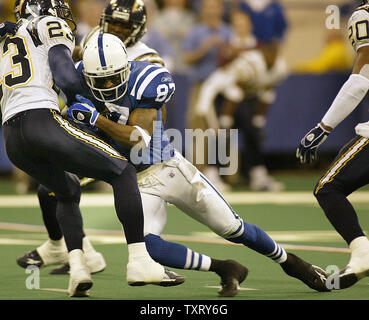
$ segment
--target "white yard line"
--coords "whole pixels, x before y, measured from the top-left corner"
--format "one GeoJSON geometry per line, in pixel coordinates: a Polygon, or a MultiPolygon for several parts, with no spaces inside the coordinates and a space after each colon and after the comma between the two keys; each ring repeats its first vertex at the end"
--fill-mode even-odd
{"type": "MultiPolygon", "coordinates": [[[[271,231],[267,232],[272,236],[275,235],[277,241],[286,241],[291,240],[292,235],[294,241],[299,241],[304,242],[308,241],[315,242],[334,241],[338,240],[333,231],[271,231]]],[[[180,241],[198,243],[214,244],[238,246],[242,246],[242,245],[232,243],[211,233],[204,232],[202,233],[194,233],[191,235],[176,235],[166,234],[162,235],[162,238],[169,241],[180,241]]],[[[90,240],[95,243],[104,244],[122,244],[126,242],[121,230],[112,230],[86,229],[86,232],[90,240]]],[[[288,244],[279,243],[286,249],[306,251],[327,252],[336,253],[350,253],[349,249],[332,247],[294,244],[288,244]]],[[[0,222],[0,230],[24,231],[33,232],[45,232],[45,228],[42,226],[0,222]]],[[[29,245],[41,244],[45,240],[13,239],[7,238],[1,239],[0,237],[0,245],[20,244],[29,245]]]]}
{"type": "MultiPolygon", "coordinates": [[[[316,200],[311,191],[311,192],[267,192],[269,193],[261,192],[236,192],[224,193],[225,199],[231,204],[282,204],[286,205],[291,204],[317,204],[316,200]]],[[[11,208],[34,207],[38,207],[39,205],[38,200],[36,195],[12,195],[10,196],[0,196],[0,208],[11,208]]],[[[113,207],[114,205],[113,194],[90,193],[88,194],[83,194],[81,201],[81,207],[113,207]]],[[[360,191],[362,192],[357,192],[349,196],[349,199],[354,203],[369,203],[369,191],[360,191]]]]}

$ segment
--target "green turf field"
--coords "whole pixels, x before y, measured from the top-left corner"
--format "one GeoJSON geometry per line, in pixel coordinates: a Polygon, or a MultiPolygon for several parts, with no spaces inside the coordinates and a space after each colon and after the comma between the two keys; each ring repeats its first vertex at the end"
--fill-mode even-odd
{"type": "MultiPolygon", "coordinates": [[[[225,197],[234,201],[233,207],[240,216],[249,223],[257,224],[270,234],[278,242],[284,244],[288,250],[325,269],[333,264],[341,268],[345,266],[349,258],[344,241],[332,229],[311,195],[311,191],[315,180],[310,177],[305,179],[304,185],[295,178],[285,177],[285,181],[290,181],[286,192],[279,195],[240,192],[225,197]],[[302,193],[288,192],[293,189],[305,191],[302,193]]],[[[248,267],[250,272],[238,295],[232,299],[239,300],[368,300],[369,278],[363,279],[353,287],[345,290],[326,293],[316,293],[297,280],[286,276],[277,264],[262,256],[242,246],[229,243],[210,233],[208,229],[187,217],[174,207],[168,207],[168,222],[164,232],[164,238],[172,241],[176,240],[194,250],[218,259],[234,259],[248,267]]],[[[175,270],[186,277],[185,283],[179,287],[165,288],[155,286],[129,287],[125,280],[125,268],[127,261],[127,249],[120,231],[121,227],[116,217],[112,206],[96,206],[84,204],[82,210],[87,234],[97,250],[103,253],[108,266],[104,272],[93,275],[94,285],[87,299],[106,300],[116,299],[129,300],[217,300],[219,280],[216,274],[210,272],[175,270]]],[[[29,290],[25,287],[28,275],[25,269],[18,267],[15,261],[17,257],[41,244],[46,238],[46,234],[41,227],[42,221],[39,209],[32,201],[34,194],[25,197],[9,195],[9,185],[3,181],[0,186],[4,191],[0,198],[0,289],[0,299],[45,300],[56,300],[71,299],[67,296],[68,276],[58,275],[49,275],[51,266],[40,270],[40,289],[29,290]]],[[[369,230],[369,194],[364,189],[353,203],[358,210],[361,225],[369,230]]]]}

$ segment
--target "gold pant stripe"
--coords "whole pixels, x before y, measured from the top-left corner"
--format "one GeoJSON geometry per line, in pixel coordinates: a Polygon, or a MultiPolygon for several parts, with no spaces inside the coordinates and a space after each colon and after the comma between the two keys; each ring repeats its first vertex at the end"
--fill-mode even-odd
{"type": "Polygon", "coordinates": [[[66,132],[71,135],[82,141],[86,142],[88,144],[92,145],[97,148],[108,154],[112,157],[124,160],[128,160],[123,156],[117,151],[109,145],[104,142],[104,141],[99,139],[80,130],[72,126],[66,121],[61,118],[54,110],[51,110],[52,113],[54,118],[66,132]]]}
{"type": "Polygon", "coordinates": [[[321,179],[318,184],[318,186],[315,191],[315,194],[327,183],[331,182],[338,173],[346,166],[348,162],[352,160],[355,156],[357,154],[369,143],[369,140],[366,138],[360,138],[356,143],[347,150],[333,165],[329,168],[327,172],[321,179]]]}

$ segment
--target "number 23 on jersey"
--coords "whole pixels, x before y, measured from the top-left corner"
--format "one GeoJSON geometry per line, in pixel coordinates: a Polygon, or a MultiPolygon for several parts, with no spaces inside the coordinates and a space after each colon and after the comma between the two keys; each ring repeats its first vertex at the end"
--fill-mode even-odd
{"type": "Polygon", "coordinates": [[[11,71],[4,75],[3,76],[3,85],[9,89],[11,89],[28,84],[33,78],[33,67],[28,48],[25,38],[21,36],[15,36],[6,38],[2,50],[2,59],[10,59],[11,65],[11,71]]]}

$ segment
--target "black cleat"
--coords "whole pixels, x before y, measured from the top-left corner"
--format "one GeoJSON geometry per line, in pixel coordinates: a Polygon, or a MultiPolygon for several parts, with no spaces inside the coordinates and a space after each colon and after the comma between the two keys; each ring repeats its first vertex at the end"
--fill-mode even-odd
{"type": "Polygon", "coordinates": [[[285,273],[290,276],[299,279],[309,287],[314,290],[321,292],[327,292],[332,291],[326,287],[326,283],[328,275],[324,270],[319,267],[306,262],[300,258],[293,254],[287,252],[287,258],[286,262],[282,263],[281,266],[285,273]]]}
{"type": "Polygon", "coordinates": [[[65,275],[70,273],[70,268],[69,263],[66,263],[58,267],[53,269],[54,270],[51,270],[49,274],[58,275],[65,275]]]}
{"type": "Polygon", "coordinates": [[[33,250],[28,252],[16,260],[18,265],[23,268],[27,268],[29,266],[35,266],[39,268],[43,267],[44,265],[44,263],[42,259],[38,253],[37,250],[33,250]]]}
{"type": "Polygon", "coordinates": [[[166,269],[165,270],[165,276],[161,282],[157,284],[157,285],[165,287],[176,286],[184,283],[185,279],[186,278],[182,276],[173,271],[166,269]]]}
{"type": "Polygon", "coordinates": [[[219,261],[219,268],[218,266],[216,272],[221,278],[221,283],[222,289],[218,293],[218,297],[233,297],[238,294],[239,289],[240,285],[246,278],[248,274],[248,269],[234,260],[219,261]]]}

